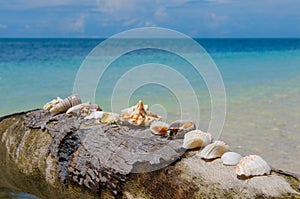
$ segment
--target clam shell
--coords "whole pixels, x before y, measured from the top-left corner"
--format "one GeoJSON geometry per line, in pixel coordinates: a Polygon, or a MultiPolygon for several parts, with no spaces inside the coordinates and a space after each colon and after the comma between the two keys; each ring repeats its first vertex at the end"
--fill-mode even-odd
{"type": "Polygon", "coordinates": [[[223,141],[216,141],[206,146],[199,154],[201,158],[206,159],[213,159],[221,157],[224,153],[230,151],[229,145],[223,141]]]}
{"type": "Polygon", "coordinates": [[[203,147],[207,145],[212,142],[212,138],[211,134],[203,132],[199,130],[194,130],[189,132],[184,135],[183,148],[190,149],[201,147],[203,147]]]}
{"type": "Polygon", "coordinates": [[[82,103],[80,98],[79,95],[75,94],[72,95],[66,98],[58,103],[53,107],[50,110],[51,113],[56,114],[61,113],[66,111],[71,107],[82,103]]]}
{"type": "Polygon", "coordinates": [[[242,158],[236,168],[236,174],[240,176],[242,176],[242,175],[247,177],[252,176],[257,176],[266,174],[270,174],[271,170],[271,168],[265,160],[261,157],[257,155],[250,155],[242,158]]]}
{"type": "Polygon", "coordinates": [[[242,157],[239,153],[233,152],[228,152],[224,153],[221,157],[222,163],[225,165],[229,165],[233,166],[238,164],[240,161],[242,157]]]}
{"type": "Polygon", "coordinates": [[[169,125],[167,123],[159,121],[155,121],[157,122],[153,122],[150,126],[150,129],[153,134],[158,135],[162,135],[160,136],[166,135],[167,132],[169,128],[169,125]]]}
{"type": "Polygon", "coordinates": [[[171,123],[169,128],[170,130],[170,136],[174,138],[175,139],[180,139],[184,138],[184,135],[188,132],[196,129],[196,126],[194,122],[189,120],[177,120],[171,123]]]}

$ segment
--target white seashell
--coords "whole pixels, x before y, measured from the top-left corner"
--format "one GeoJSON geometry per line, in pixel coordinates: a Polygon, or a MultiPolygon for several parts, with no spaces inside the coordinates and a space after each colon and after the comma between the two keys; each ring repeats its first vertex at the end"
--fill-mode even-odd
{"type": "Polygon", "coordinates": [[[48,110],[48,111],[52,108],[57,104],[61,102],[63,100],[59,97],[55,98],[57,99],[54,99],[51,101],[45,104],[43,107],[44,110],[48,110]]]}
{"type": "Polygon", "coordinates": [[[118,123],[119,121],[119,115],[117,113],[107,112],[103,112],[101,119],[101,123],[110,124],[114,123],[118,123]]]}
{"type": "Polygon", "coordinates": [[[150,126],[150,129],[153,134],[158,135],[162,135],[160,136],[166,135],[167,132],[169,128],[169,125],[167,123],[159,121],[157,121],[153,122],[150,126]]]}
{"type": "Polygon", "coordinates": [[[270,174],[271,170],[271,168],[265,160],[261,157],[257,155],[250,155],[242,158],[236,168],[236,174],[240,176],[242,175],[247,177],[252,176],[257,176],[266,174],[270,174]]]}
{"type": "Polygon", "coordinates": [[[136,106],[133,106],[129,108],[123,109],[121,112],[120,118],[121,120],[129,123],[136,126],[150,126],[151,123],[155,121],[160,121],[161,119],[161,117],[156,114],[153,113],[148,110],[148,106],[143,104],[144,103],[140,100],[136,106]]]}
{"type": "Polygon", "coordinates": [[[85,119],[101,119],[103,115],[104,111],[97,111],[93,112],[89,115],[84,118],[85,119]]]}
{"type": "Polygon", "coordinates": [[[82,117],[84,117],[91,114],[93,112],[97,111],[101,111],[101,108],[96,104],[92,104],[88,102],[89,103],[85,103],[79,104],[68,109],[66,113],[69,116],[76,115],[82,117]]]}
{"type": "Polygon", "coordinates": [[[189,132],[184,135],[183,148],[190,149],[201,147],[203,147],[211,143],[212,142],[212,138],[211,134],[203,132],[199,130],[194,130],[189,132]]]}
{"type": "Polygon", "coordinates": [[[228,152],[224,153],[221,157],[222,163],[225,165],[229,165],[233,166],[238,164],[240,161],[242,157],[239,153],[233,152],[228,152]]]}
{"type": "Polygon", "coordinates": [[[229,145],[223,141],[216,141],[206,146],[200,153],[200,157],[204,159],[213,159],[221,157],[224,153],[230,151],[229,145]]]}

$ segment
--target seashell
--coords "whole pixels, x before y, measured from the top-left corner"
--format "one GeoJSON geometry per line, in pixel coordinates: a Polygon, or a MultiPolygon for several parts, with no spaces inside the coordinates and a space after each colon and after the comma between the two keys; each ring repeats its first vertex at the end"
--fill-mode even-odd
{"type": "Polygon", "coordinates": [[[87,120],[92,119],[101,119],[103,115],[104,112],[102,111],[97,111],[93,112],[89,115],[84,118],[85,119],[89,119],[87,120]]]}
{"type": "Polygon", "coordinates": [[[79,95],[75,94],[74,94],[70,96],[61,101],[51,108],[50,111],[51,113],[56,114],[64,112],[69,109],[69,108],[82,103],[80,98],[79,95]]]}
{"type": "Polygon", "coordinates": [[[263,158],[257,155],[250,155],[242,158],[236,168],[236,174],[240,176],[243,175],[247,177],[252,176],[257,176],[266,174],[270,174],[271,170],[271,168],[263,158]]]}
{"type": "Polygon", "coordinates": [[[223,141],[216,141],[206,146],[200,153],[200,157],[204,159],[213,159],[221,157],[224,153],[230,151],[229,146],[228,144],[223,141]]]}
{"type": "Polygon", "coordinates": [[[118,123],[119,121],[119,115],[117,113],[107,112],[103,112],[101,119],[101,123],[109,124],[118,123]]]}
{"type": "Polygon", "coordinates": [[[199,130],[194,130],[189,132],[184,135],[183,148],[187,149],[191,149],[201,147],[203,147],[211,143],[212,142],[212,138],[211,134],[203,132],[199,130]]]}
{"type": "Polygon", "coordinates": [[[97,111],[101,111],[101,109],[97,104],[85,103],[81,103],[83,104],[79,104],[68,109],[66,113],[69,116],[75,115],[77,116],[84,117],[91,114],[93,112],[97,111]]]}
{"type": "Polygon", "coordinates": [[[43,107],[44,110],[48,110],[48,111],[52,108],[57,104],[61,102],[63,100],[59,97],[55,98],[57,99],[54,99],[51,101],[45,104],[43,107]]]}
{"type": "Polygon", "coordinates": [[[188,132],[196,129],[196,126],[194,122],[193,121],[185,120],[177,120],[171,123],[169,128],[170,132],[170,136],[174,138],[175,139],[180,139],[184,138],[184,135],[188,132]]]}
{"type": "Polygon", "coordinates": [[[161,117],[154,113],[148,110],[148,105],[143,105],[143,102],[140,100],[136,106],[133,106],[129,108],[123,109],[121,112],[120,119],[129,123],[136,126],[150,126],[151,123],[155,121],[160,121],[161,119],[161,117]]]}
{"type": "Polygon", "coordinates": [[[240,161],[242,157],[239,153],[233,152],[228,152],[224,153],[221,157],[222,163],[225,165],[229,165],[233,166],[238,164],[240,161]]]}
{"type": "Polygon", "coordinates": [[[159,121],[157,121],[153,122],[150,126],[150,129],[153,134],[162,136],[166,135],[167,132],[169,128],[169,125],[167,123],[159,121]]]}

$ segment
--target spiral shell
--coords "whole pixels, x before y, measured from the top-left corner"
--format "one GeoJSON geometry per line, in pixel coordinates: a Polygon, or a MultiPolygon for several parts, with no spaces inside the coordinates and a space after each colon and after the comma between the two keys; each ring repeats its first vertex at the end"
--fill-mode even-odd
{"type": "Polygon", "coordinates": [[[236,168],[236,174],[240,176],[242,176],[242,175],[247,177],[252,176],[257,176],[266,174],[270,174],[271,170],[271,168],[265,160],[261,157],[257,155],[250,155],[242,158],[236,168]]]}
{"type": "Polygon", "coordinates": [[[69,108],[82,103],[80,98],[79,95],[75,94],[72,95],[66,98],[58,103],[53,107],[50,110],[51,113],[56,114],[64,112],[69,109],[69,108]]]}
{"type": "Polygon", "coordinates": [[[51,101],[45,104],[43,107],[44,110],[48,110],[48,111],[52,108],[57,104],[61,102],[63,100],[59,97],[55,98],[57,99],[54,99],[51,101]]]}
{"type": "Polygon", "coordinates": [[[199,130],[194,130],[189,132],[184,135],[183,148],[190,149],[196,148],[203,147],[207,145],[212,142],[212,138],[211,134],[203,132],[199,130]]]}
{"type": "Polygon", "coordinates": [[[230,151],[229,145],[223,141],[216,141],[206,146],[200,153],[200,157],[204,159],[213,159],[221,157],[224,153],[230,151]]]}

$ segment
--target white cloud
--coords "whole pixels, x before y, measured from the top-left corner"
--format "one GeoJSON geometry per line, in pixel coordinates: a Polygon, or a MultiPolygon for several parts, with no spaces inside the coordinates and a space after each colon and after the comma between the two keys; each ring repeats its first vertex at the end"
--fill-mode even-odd
{"type": "Polygon", "coordinates": [[[7,25],[1,24],[0,25],[0,29],[6,29],[7,27],[7,25]]]}
{"type": "Polygon", "coordinates": [[[219,28],[219,27],[224,25],[224,24],[229,18],[228,16],[222,15],[218,15],[214,13],[208,13],[208,15],[206,17],[206,23],[207,27],[209,27],[211,29],[215,29],[219,28]]]}
{"type": "Polygon", "coordinates": [[[98,9],[100,12],[107,13],[114,13],[118,12],[122,10],[122,11],[126,10],[128,11],[133,10],[139,1],[135,0],[125,0],[127,1],[119,0],[96,0],[97,6],[98,4],[98,9]]]}
{"type": "Polygon", "coordinates": [[[75,19],[68,20],[68,30],[72,32],[76,32],[83,33],[85,29],[85,21],[86,15],[84,14],[80,14],[79,18],[78,18],[74,20],[75,19]]]}
{"type": "Polygon", "coordinates": [[[166,12],[166,8],[161,6],[156,10],[156,11],[154,15],[155,17],[160,18],[164,18],[168,17],[167,13],[166,12]]]}
{"type": "Polygon", "coordinates": [[[136,18],[131,19],[129,20],[124,22],[123,25],[124,26],[129,26],[134,25],[137,21],[138,23],[138,19],[136,18]]]}

